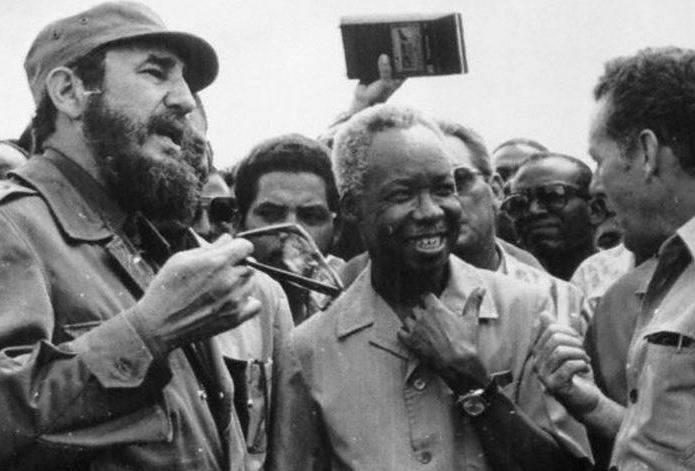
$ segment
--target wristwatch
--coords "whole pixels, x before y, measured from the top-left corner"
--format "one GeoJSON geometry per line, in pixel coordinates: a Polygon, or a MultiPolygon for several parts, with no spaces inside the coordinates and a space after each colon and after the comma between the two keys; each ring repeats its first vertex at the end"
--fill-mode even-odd
{"type": "Polygon", "coordinates": [[[465,394],[458,397],[455,404],[467,415],[471,417],[477,417],[484,413],[490,405],[490,397],[497,388],[495,381],[492,381],[487,387],[478,389],[472,390],[465,394]]]}

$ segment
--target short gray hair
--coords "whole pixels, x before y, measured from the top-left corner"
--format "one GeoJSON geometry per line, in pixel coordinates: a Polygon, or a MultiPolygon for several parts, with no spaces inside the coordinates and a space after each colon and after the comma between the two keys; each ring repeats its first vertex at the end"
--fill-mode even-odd
{"type": "Polygon", "coordinates": [[[443,140],[443,133],[434,121],[416,109],[388,104],[381,104],[366,109],[356,114],[341,126],[335,137],[332,153],[332,163],[338,189],[341,197],[348,193],[358,195],[364,190],[365,175],[370,157],[368,151],[376,133],[390,129],[408,129],[416,125],[422,125],[430,129],[443,140]]]}

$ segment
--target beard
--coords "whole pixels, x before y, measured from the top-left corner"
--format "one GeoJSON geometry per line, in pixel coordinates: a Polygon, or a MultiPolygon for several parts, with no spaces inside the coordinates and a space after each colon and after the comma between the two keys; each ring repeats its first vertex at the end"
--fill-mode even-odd
{"type": "MultiPolygon", "coordinates": [[[[152,134],[177,135],[182,140],[191,133],[181,131],[183,118],[174,113],[151,115],[146,122],[137,121],[124,114],[109,108],[103,95],[92,95],[82,118],[85,137],[94,154],[98,170],[107,187],[122,208],[129,213],[140,212],[157,226],[184,227],[192,223],[199,203],[202,187],[207,178],[208,170],[204,155],[194,152],[192,147],[181,142],[181,150],[162,158],[153,158],[141,150],[143,145],[152,134]]],[[[183,126],[190,126],[186,119],[183,126]]]]}

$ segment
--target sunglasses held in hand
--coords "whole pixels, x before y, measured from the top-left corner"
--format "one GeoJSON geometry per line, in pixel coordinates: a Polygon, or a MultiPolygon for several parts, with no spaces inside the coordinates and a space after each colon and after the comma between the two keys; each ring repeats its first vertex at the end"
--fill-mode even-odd
{"type": "MultiPolygon", "coordinates": [[[[287,270],[259,262],[254,257],[247,257],[243,263],[266,273],[278,281],[289,282],[299,287],[331,296],[336,297],[343,291],[343,285],[337,274],[328,264],[311,237],[302,227],[291,223],[285,223],[237,233],[235,237],[242,237],[252,241],[257,237],[277,237],[282,244],[282,261],[287,270]]],[[[190,233],[200,246],[210,244],[189,228],[190,233]]]]}

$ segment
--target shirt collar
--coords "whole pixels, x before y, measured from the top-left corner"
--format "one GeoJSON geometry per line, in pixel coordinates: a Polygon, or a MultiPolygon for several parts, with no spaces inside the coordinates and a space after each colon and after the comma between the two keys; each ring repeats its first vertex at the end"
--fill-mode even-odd
{"type": "Polygon", "coordinates": [[[496,239],[495,242],[495,249],[498,255],[499,259],[499,264],[496,270],[498,272],[505,275],[509,272],[508,267],[508,261],[507,261],[509,257],[504,248],[496,239]]]}
{"type": "Polygon", "coordinates": [[[62,230],[70,237],[77,240],[94,241],[106,239],[113,235],[113,228],[121,228],[126,220],[126,214],[108,194],[103,186],[96,181],[92,176],[70,158],[54,149],[47,149],[43,155],[34,156],[23,166],[11,174],[16,178],[38,191],[46,202],[62,230]]]}
{"type": "MultiPolygon", "coordinates": [[[[693,217],[676,231],[676,234],[682,239],[690,253],[695,260],[695,217],[693,217]]],[[[662,249],[672,240],[675,236],[672,236],[662,245],[662,249]]]]}
{"type": "MultiPolygon", "coordinates": [[[[373,288],[371,281],[371,261],[350,287],[343,295],[341,314],[338,319],[336,335],[340,338],[345,337],[366,327],[371,326],[377,323],[377,330],[390,337],[396,338],[396,325],[401,326],[396,314],[373,288]]],[[[440,299],[451,311],[462,314],[466,299],[476,287],[484,286],[484,282],[477,269],[454,256],[450,256],[449,261],[450,273],[449,280],[440,299]]],[[[495,319],[499,317],[490,293],[486,293],[481,304],[478,319],[495,319]]]]}

